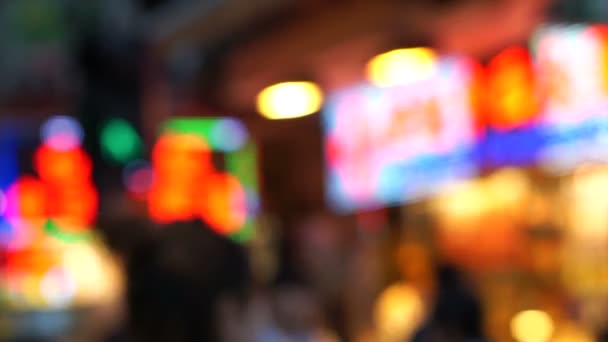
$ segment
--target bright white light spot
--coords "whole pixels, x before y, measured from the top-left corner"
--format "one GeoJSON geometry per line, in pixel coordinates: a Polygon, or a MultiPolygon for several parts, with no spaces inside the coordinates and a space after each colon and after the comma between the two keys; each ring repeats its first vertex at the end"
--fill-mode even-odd
{"type": "Polygon", "coordinates": [[[43,297],[51,308],[64,308],[70,305],[74,298],[76,291],[76,286],[74,281],[66,270],[61,267],[54,267],[47,272],[42,279],[40,285],[40,290],[43,297]]]}
{"type": "Polygon", "coordinates": [[[321,90],[316,84],[309,82],[285,82],[268,87],[261,91],[257,98],[257,108],[259,113],[269,119],[287,119],[301,117],[312,114],[320,110],[323,100],[323,95],[321,90]]]}
{"type": "Polygon", "coordinates": [[[437,71],[437,58],[435,54],[431,49],[419,47],[420,48],[409,48],[393,50],[379,55],[375,57],[369,62],[367,70],[369,80],[374,84],[383,87],[410,84],[430,78],[437,71]]]}
{"type": "Polygon", "coordinates": [[[517,341],[522,342],[546,342],[550,340],[554,331],[554,325],[550,316],[546,312],[535,310],[527,310],[519,313],[514,316],[511,322],[511,330],[513,338],[517,341]]]}

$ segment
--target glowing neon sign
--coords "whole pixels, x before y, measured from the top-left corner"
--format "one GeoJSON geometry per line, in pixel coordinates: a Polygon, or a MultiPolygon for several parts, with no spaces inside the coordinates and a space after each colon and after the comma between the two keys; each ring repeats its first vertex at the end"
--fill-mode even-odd
{"type": "Polygon", "coordinates": [[[326,135],[326,160],[328,168],[328,198],[332,205],[341,210],[349,210],[394,204],[424,196],[433,193],[454,180],[475,174],[471,156],[475,135],[470,96],[471,87],[461,86],[471,83],[471,66],[467,61],[459,59],[444,59],[440,64],[438,73],[431,78],[415,84],[388,88],[380,88],[369,85],[363,85],[334,94],[330,99],[323,118],[326,135]]]}
{"type": "Polygon", "coordinates": [[[162,134],[153,148],[152,161],[154,172],[154,181],[148,195],[148,205],[150,216],[156,221],[164,223],[199,218],[204,220],[214,229],[239,241],[248,240],[253,233],[259,198],[258,194],[257,165],[255,147],[249,139],[247,131],[239,121],[229,118],[178,118],[169,121],[164,127],[162,134]],[[220,171],[212,162],[212,152],[222,152],[225,171],[220,171]]]}

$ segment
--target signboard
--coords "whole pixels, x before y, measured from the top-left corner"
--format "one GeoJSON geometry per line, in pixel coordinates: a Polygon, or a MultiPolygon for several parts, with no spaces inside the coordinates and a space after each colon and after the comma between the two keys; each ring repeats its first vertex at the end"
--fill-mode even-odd
{"type": "Polygon", "coordinates": [[[325,151],[327,167],[327,197],[332,206],[339,210],[347,211],[385,206],[419,198],[434,193],[455,180],[467,177],[475,173],[475,168],[471,160],[475,138],[470,97],[471,65],[462,59],[446,58],[439,62],[436,74],[430,78],[414,84],[384,88],[367,85],[360,85],[334,94],[329,100],[323,115],[323,122],[326,136],[325,151]]]}
{"type": "Polygon", "coordinates": [[[415,84],[386,88],[361,85],[341,91],[331,96],[323,117],[326,136],[327,194],[330,203],[338,209],[345,211],[385,206],[415,199],[434,193],[454,180],[471,175],[477,169],[494,169],[507,166],[543,165],[552,171],[567,171],[585,162],[608,162],[608,27],[600,25],[553,25],[539,30],[532,41],[531,48],[513,47],[502,51],[484,66],[459,59],[445,58],[439,62],[438,73],[415,84]]]}
{"type": "Polygon", "coordinates": [[[539,31],[533,45],[538,73],[546,101],[540,124],[545,129],[546,141],[540,160],[551,167],[570,168],[582,162],[591,161],[608,161],[608,80],[606,72],[608,71],[607,55],[608,41],[605,28],[601,26],[569,25],[571,26],[552,26],[539,31]]]}

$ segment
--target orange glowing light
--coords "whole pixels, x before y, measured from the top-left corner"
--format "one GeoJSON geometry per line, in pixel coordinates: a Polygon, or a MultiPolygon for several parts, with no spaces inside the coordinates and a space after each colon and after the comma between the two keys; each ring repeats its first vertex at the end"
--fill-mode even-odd
{"type": "Polygon", "coordinates": [[[590,28],[590,32],[596,36],[600,40],[601,44],[601,48],[600,52],[601,54],[600,60],[601,64],[601,73],[603,89],[605,94],[608,94],[608,25],[598,24],[600,25],[595,25],[590,28]]]}
{"type": "Polygon", "coordinates": [[[59,188],[52,192],[54,196],[54,200],[51,204],[51,217],[62,229],[75,230],[81,230],[88,227],[94,222],[98,206],[98,197],[95,189],[90,183],[77,186],[59,188]]]}
{"type": "Polygon", "coordinates": [[[243,188],[237,178],[229,174],[215,174],[209,178],[209,182],[204,184],[205,188],[199,199],[200,216],[215,229],[222,233],[228,234],[236,232],[243,226],[247,219],[246,202],[246,196],[243,188]]]}
{"type": "Polygon", "coordinates": [[[492,60],[488,67],[485,81],[487,92],[484,101],[484,107],[490,124],[497,129],[512,129],[529,123],[540,111],[540,101],[537,91],[537,86],[531,57],[525,48],[514,47],[503,51],[492,60]]]}
{"type": "Polygon", "coordinates": [[[10,214],[27,222],[32,223],[43,223],[48,211],[48,190],[45,184],[35,178],[28,176],[23,176],[17,180],[9,190],[8,193],[11,200],[9,210],[10,214]]]}
{"type": "Polygon", "coordinates": [[[162,223],[167,223],[176,221],[189,220],[194,219],[194,213],[189,194],[179,187],[178,188],[156,184],[149,193],[148,200],[148,206],[149,214],[153,220],[162,223]]]}
{"type": "Polygon", "coordinates": [[[486,87],[487,73],[483,66],[479,63],[471,62],[471,74],[472,74],[469,92],[469,99],[471,107],[474,109],[475,119],[474,117],[476,131],[481,132],[487,127],[487,110],[485,102],[486,100],[486,87]]]}
{"type": "Polygon", "coordinates": [[[80,148],[65,151],[55,150],[43,144],[36,152],[34,159],[36,170],[43,181],[55,184],[64,184],[68,183],[81,182],[88,179],[91,175],[92,169],[92,164],[90,159],[84,151],[80,148]]]}
{"type": "Polygon", "coordinates": [[[157,177],[162,178],[168,177],[185,181],[193,181],[192,177],[194,177],[211,169],[211,156],[209,148],[206,142],[199,137],[194,135],[174,134],[168,134],[162,136],[158,141],[155,146],[152,153],[152,159],[157,177]]]}
{"type": "Polygon", "coordinates": [[[28,248],[9,252],[6,259],[6,268],[9,273],[29,273],[38,274],[43,272],[58,261],[56,256],[48,250],[37,248],[28,248]]]}

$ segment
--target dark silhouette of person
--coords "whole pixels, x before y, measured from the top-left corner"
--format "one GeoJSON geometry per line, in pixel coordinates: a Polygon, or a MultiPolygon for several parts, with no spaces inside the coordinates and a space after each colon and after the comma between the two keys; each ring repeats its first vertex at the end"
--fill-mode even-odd
{"type": "Polygon", "coordinates": [[[430,317],[427,322],[415,336],[414,342],[425,342],[429,341],[448,342],[453,342],[485,341],[482,320],[483,317],[481,305],[476,295],[467,285],[462,275],[456,268],[449,266],[443,266],[439,268],[437,277],[438,283],[436,302],[430,317]]]}
{"type": "Polygon", "coordinates": [[[127,324],[126,333],[128,341],[228,341],[224,333],[225,320],[239,318],[226,316],[227,312],[236,317],[247,296],[250,275],[245,251],[241,246],[218,234],[201,222],[189,222],[156,227],[157,231],[140,243],[131,245],[131,249],[126,255],[127,289],[127,324]]]}

